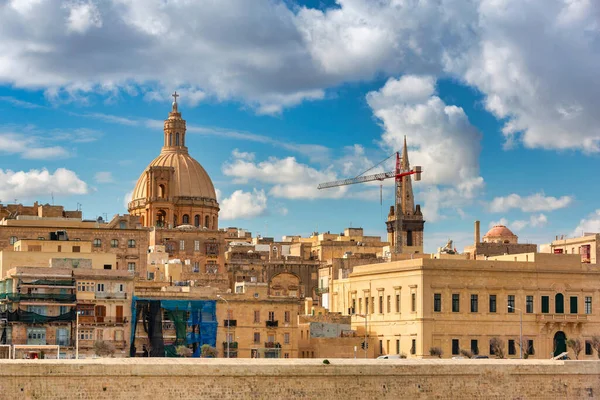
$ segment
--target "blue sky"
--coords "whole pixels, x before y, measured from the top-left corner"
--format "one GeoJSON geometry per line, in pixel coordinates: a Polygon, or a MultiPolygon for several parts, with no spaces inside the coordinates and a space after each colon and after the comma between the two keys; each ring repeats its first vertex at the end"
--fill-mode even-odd
{"type": "MultiPolygon", "coordinates": [[[[315,187],[323,181],[355,176],[396,151],[406,134],[412,163],[424,167],[423,181],[414,185],[417,200],[425,208],[426,250],[433,251],[451,238],[459,249],[472,242],[473,220],[481,219],[484,229],[496,222],[507,224],[524,242],[545,243],[557,236],[600,230],[600,222],[594,176],[600,149],[600,127],[596,96],[600,88],[596,71],[600,61],[600,10],[594,2],[492,0],[441,2],[363,2],[356,0],[334,2],[257,1],[251,10],[244,1],[182,3],[173,1],[68,2],[59,7],[48,0],[11,0],[0,5],[0,125],[0,202],[52,202],[74,209],[80,204],[86,218],[125,212],[125,198],[148,163],[159,153],[162,142],[162,121],[168,114],[173,89],[181,93],[180,108],[189,126],[187,143],[191,153],[209,173],[219,193],[221,226],[239,226],[264,235],[309,234],[314,230],[338,232],[351,225],[363,227],[368,234],[385,236],[384,220],[392,200],[391,181],[383,187],[383,205],[379,204],[379,185],[359,185],[319,193],[315,187]]],[[[389,163],[375,172],[394,167],[389,163]]]]}

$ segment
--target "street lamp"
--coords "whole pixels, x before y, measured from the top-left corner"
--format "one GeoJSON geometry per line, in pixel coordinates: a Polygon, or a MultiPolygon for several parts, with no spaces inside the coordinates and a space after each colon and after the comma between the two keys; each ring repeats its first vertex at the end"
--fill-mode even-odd
{"type": "Polygon", "coordinates": [[[523,346],[522,329],[523,319],[522,321],[523,313],[521,309],[509,305],[508,307],[509,309],[518,310],[520,313],[520,357],[522,360],[523,356],[523,346]]]}
{"type": "MultiPolygon", "coordinates": [[[[225,358],[230,358],[230,340],[229,342],[230,334],[230,324],[229,317],[227,314],[227,335],[226,339],[227,347],[227,357],[225,358]]],[[[217,297],[226,302],[227,307],[229,313],[229,308],[228,301],[220,295],[217,295],[217,297]]]]}
{"type": "Polygon", "coordinates": [[[364,348],[365,352],[364,356],[365,360],[367,357],[368,346],[367,337],[368,323],[367,316],[369,315],[365,314],[354,314],[358,317],[361,317],[365,319],[365,331],[364,348]]]}

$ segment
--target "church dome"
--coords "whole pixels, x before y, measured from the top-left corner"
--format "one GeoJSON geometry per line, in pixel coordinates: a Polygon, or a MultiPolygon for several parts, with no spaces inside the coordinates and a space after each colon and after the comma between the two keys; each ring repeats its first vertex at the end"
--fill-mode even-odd
{"type": "MultiPolygon", "coordinates": [[[[216,201],[216,195],[213,183],[208,174],[198,161],[191,157],[188,153],[171,151],[164,149],[160,155],[153,160],[146,169],[147,170],[153,167],[170,167],[174,169],[173,179],[170,184],[169,193],[169,197],[179,197],[211,199],[216,201]]],[[[144,199],[149,197],[147,191],[149,186],[147,180],[148,175],[144,173],[140,177],[133,192],[132,200],[144,199]]]]}
{"type": "Polygon", "coordinates": [[[510,229],[503,225],[494,225],[483,237],[483,241],[486,242],[516,243],[517,237],[510,229]]]}

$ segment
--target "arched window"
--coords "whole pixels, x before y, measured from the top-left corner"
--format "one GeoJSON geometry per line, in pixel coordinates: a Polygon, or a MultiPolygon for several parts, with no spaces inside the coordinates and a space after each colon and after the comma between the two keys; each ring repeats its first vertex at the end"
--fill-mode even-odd
{"type": "Polygon", "coordinates": [[[172,133],[169,133],[168,144],[170,146],[172,146],[172,133]]]}
{"type": "Polygon", "coordinates": [[[176,133],[175,140],[175,145],[178,146],[180,145],[180,138],[179,133],[176,133]]]}
{"type": "Polygon", "coordinates": [[[173,218],[173,225],[175,228],[178,224],[178,220],[177,215],[174,215],[173,218]]]}
{"type": "Polygon", "coordinates": [[[119,243],[118,239],[112,239],[111,242],[111,248],[117,248],[119,244],[119,243]]]}
{"type": "Polygon", "coordinates": [[[101,239],[97,238],[93,240],[93,247],[97,248],[101,247],[102,244],[101,239]]]}
{"type": "Polygon", "coordinates": [[[205,216],[205,224],[204,224],[206,228],[209,228],[209,216],[207,216],[209,215],[205,216]]]}
{"type": "Polygon", "coordinates": [[[558,292],[555,296],[555,313],[560,314],[564,313],[564,298],[563,294],[559,293],[558,292]]]}
{"type": "Polygon", "coordinates": [[[158,188],[158,197],[161,198],[165,198],[166,196],[165,185],[161,184],[160,184],[158,188]]]}
{"type": "Polygon", "coordinates": [[[189,224],[189,215],[185,214],[184,213],[182,220],[182,224],[189,224]]]}
{"type": "Polygon", "coordinates": [[[131,239],[129,240],[128,241],[128,248],[135,248],[136,246],[136,241],[132,239],[131,239]]]}
{"type": "Polygon", "coordinates": [[[199,227],[200,225],[200,215],[195,215],[194,220],[194,226],[199,227]]]}

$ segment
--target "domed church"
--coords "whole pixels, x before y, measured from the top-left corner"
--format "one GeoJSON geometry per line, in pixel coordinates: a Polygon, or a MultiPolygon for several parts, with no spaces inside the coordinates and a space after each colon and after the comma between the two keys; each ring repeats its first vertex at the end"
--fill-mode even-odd
{"type": "Polygon", "coordinates": [[[186,144],[186,123],[178,109],[177,99],[178,95],[175,91],[172,109],[164,123],[164,141],[160,154],[148,166],[140,176],[133,192],[132,199],[128,206],[129,214],[141,217],[141,224],[146,227],[153,227],[174,228],[180,226],[191,226],[213,230],[218,230],[218,218],[219,206],[213,184],[209,176],[200,163],[190,156],[186,144]]]}

